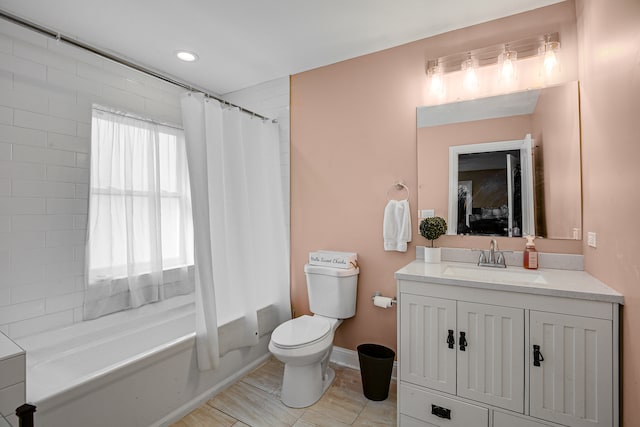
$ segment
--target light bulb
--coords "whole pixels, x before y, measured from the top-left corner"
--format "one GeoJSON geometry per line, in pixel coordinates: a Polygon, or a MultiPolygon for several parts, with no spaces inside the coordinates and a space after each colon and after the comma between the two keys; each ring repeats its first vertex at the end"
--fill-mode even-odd
{"type": "Polygon", "coordinates": [[[442,89],[443,85],[442,76],[439,74],[434,74],[431,78],[431,92],[436,93],[440,93],[442,89]]]}
{"type": "Polygon", "coordinates": [[[560,43],[557,41],[546,41],[543,46],[539,47],[539,53],[543,54],[543,61],[542,67],[546,76],[550,76],[554,72],[558,71],[560,65],[558,57],[558,51],[560,47],[560,43]]]}
{"type": "Polygon", "coordinates": [[[474,69],[472,68],[468,68],[465,73],[464,86],[469,90],[473,90],[477,87],[478,83],[477,76],[474,69]]]}
{"type": "Polygon", "coordinates": [[[507,80],[509,80],[513,77],[514,69],[512,61],[508,59],[503,62],[502,71],[502,73],[503,77],[507,80]]]}
{"type": "Polygon", "coordinates": [[[505,46],[505,51],[501,54],[498,59],[500,64],[500,80],[508,84],[515,80],[516,76],[516,66],[515,62],[517,59],[517,52],[508,50],[505,46]]]}
{"type": "Polygon", "coordinates": [[[441,68],[436,62],[436,64],[427,69],[427,75],[430,80],[430,93],[439,97],[443,97],[445,90],[444,82],[441,68]]]}
{"type": "Polygon", "coordinates": [[[463,62],[462,67],[464,71],[464,76],[463,85],[466,90],[470,91],[474,91],[478,89],[478,78],[476,72],[476,64],[470,56],[466,61],[463,62]]]}
{"type": "Polygon", "coordinates": [[[557,68],[557,58],[555,53],[553,49],[550,49],[545,52],[544,61],[544,66],[546,74],[549,75],[557,68]]]}

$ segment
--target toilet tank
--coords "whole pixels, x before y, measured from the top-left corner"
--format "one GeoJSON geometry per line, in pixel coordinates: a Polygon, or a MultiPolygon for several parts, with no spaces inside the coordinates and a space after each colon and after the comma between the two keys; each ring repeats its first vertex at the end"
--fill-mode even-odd
{"type": "Polygon", "coordinates": [[[310,309],[314,314],[337,319],[345,319],[355,316],[357,289],[357,284],[359,268],[342,269],[306,264],[304,267],[307,283],[308,294],[310,309]]]}

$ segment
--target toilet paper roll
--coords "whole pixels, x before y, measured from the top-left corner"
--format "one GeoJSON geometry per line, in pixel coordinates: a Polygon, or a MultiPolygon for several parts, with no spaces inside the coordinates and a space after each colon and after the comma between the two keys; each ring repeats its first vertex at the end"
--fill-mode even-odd
{"type": "Polygon", "coordinates": [[[388,297],[380,296],[374,296],[374,305],[378,307],[384,308],[388,308],[392,306],[392,298],[388,297]]]}

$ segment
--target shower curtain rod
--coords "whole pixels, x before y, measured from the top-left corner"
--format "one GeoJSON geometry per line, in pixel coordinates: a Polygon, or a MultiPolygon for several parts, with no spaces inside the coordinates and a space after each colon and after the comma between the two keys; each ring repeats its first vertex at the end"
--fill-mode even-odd
{"type": "Polygon", "coordinates": [[[258,118],[271,121],[277,124],[277,120],[269,118],[220,98],[192,85],[180,81],[127,60],[66,36],[42,26],[12,14],[0,9],[0,17],[51,38],[68,44],[92,53],[145,74],[190,91],[194,91],[202,93],[208,98],[214,99],[222,103],[238,109],[243,112],[258,118]]]}

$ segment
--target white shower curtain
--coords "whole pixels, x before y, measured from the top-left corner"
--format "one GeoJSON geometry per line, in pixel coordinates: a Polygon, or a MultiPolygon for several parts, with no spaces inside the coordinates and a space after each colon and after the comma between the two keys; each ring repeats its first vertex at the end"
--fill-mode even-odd
{"type": "Polygon", "coordinates": [[[192,195],[194,227],[196,275],[196,338],[198,363],[201,370],[214,369],[219,362],[219,357],[231,350],[256,345],[259,339],[257,311],[268,306],[276,307],[279,323],[290,315],[288,253],[282,192],[279,150],[279,129],[277,124],[255,118],[234,108],[226,108],[217,101],[205,98],[200,94],[189,93],[182,96],[182,110],[192,195]],[[229,336],[219,337],[217,331],[218,326],[232,322],[229,336]]]}

